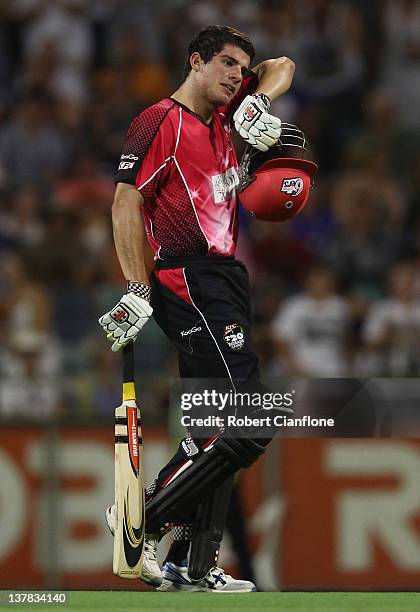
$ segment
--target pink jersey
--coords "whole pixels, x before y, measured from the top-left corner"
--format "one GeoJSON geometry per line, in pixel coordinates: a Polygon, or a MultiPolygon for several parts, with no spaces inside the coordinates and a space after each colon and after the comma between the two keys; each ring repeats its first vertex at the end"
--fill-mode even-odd
{"type": "Polygon", "coordinates": [[[162,100],[141,113],[132,121],[127,134],[121,157],[116,180],[136,185],[144,199],[143,215],[148,237],[157,259],[201,255],[234,255],[237,241],[238,223],[236,188],[238,184],[238,166],[231,138],[230,125],[231,114],[242,98],[255,87],[255,78],[247,78],[229,108],[217,109],[209,126],[201,118],[183,105],[170,98],[162,100]]]}

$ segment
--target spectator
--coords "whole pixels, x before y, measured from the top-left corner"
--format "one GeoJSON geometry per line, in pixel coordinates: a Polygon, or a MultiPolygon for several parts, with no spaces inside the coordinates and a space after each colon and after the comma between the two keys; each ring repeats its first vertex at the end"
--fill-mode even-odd
{"type": "Polygon", "coordinates": [[[420,148],[420,140],[418,134],[412,131],[402,128],[394,99],[384,90],[375,88],[366,94],[364,109],[364,125],[350,134],[343,149],[343,166],[347,168],[362,169],[369,165],[371,157],[379,152],[384,153],[389,160],[389,164],[386,170],[388,174],[386,181],[393,175],[405,180],[410,177],[410,168],[406,161],[407,157],[414,157],[420,148]],[[401,156],[401,142],[404,142],[405,155],[401,156]]]}
{"type": "Polygon", "coordinates": [[[304,292],[290,298],[280,308],[272,326],[274,339],[277,343],[278,360],[283,364],[285,374],[290,375],[329,377],[345,376],[348,371],[348,365],[346,355],[346,342],[350,320],[349,308],[344,298],[337,294],[334,277],[328,269],[319,267],[311,269],[306,278],[304,292]]]}
{"type": "Polygon", "coordinates": [[[0,394],[0,413],[8,416],[23,415],[33,418],[44,418],[54,413],[58,406],[59,397],[57,377],[60,369],[60,357],[52,324],[52,305],[47,291],[42,284],[30,278],[24,261],[16,255],[3,260],[3,267],[0,277],[2,288],[0,299],[0,325],[4,342],[4,348],[0,355],[0,371],[1,375],[0,394]]]}
{"type": "Polygon", "coordinates": [[[333,187],[332,202],[333,209],[337,222],[347,224],[354,213],[353,204],[359,196],[363,196],[371,209],[379,227],[401,225],[405,218],[407,203],[407,195],[404,189],[405,185],[399,182],[397,176],[393,175],[389,158],[382,148],[365,146],[363,157],[359,161],[359,165],[354,168],[342,173],[333,187]]]}
{"type": "Polygon", "coordinates": [[[416,293],[416,279],[418,283],[418,270],[412,262],[400,262],[391,269],[388,277],[389,289],[388,294],[385,298],[374,303],[368,312],[363,334],[367,351],[366,357],[366,364],[370,369],[370,376],[390,376],[395,377],[418,376],[420,372],[420,302],[416,293]]]}
{"type": "Polygon", "coordinates": [[[342,0],[303,0],[294,3],[298,21],[297,32],[293,40],[294,50],[291,55],[298,67],[294,85],[294,89],[305,111],[308,106],[311,116],[315,115],[318,128],[318,140],[316,148],[319,154],[318,160],[324,172],[332,172],[336,169],[342,145],[346,138],[360,122],[360,110],[362,106],[362,81],[365,68],[362,43],[363,37],[363,25],[359,15],[350,2],[342,0]]]}
{"type": "Polygon", "coordinates": [[[77,101],[85,100],[87,93],[87,81],[88,69],[93,59],[93,33],[90,27],[87,5],[83,0],[60,0],[54,3],[36,2],[35,7],[27,6],[18,0],[17,5],[17,10],[21,9],[21,14],[27,18],[22,29],[23,55],[25,64],[29,59],[45,55],[47,48],[56,58],[55,69],[51,75],[52,89],[53,95],[59,99],[73,99],[77,101]]]}
{"type": "Polygon", "coordinates": [[[385,37],[385,42],[383,64],[382,85],[393,99],[398,109],[399,117],[403,126],[416,129],[420,128],[420,118],[418,110],[420,106],[420,5],[418,0],[387,0],[383,13],[385,37]]]}
{"type": "Polygon", "coordinates": [[[384,282],[384,272],[393,262],[398,252],[401,238],[403,216],[402,193],[398,191],[392,179],[381,184],[362,174],[349,174],[338,179],[333,198],[335,215],[339,228],[329,243],[324,246],[323,253],[325,260],[335,272],[343,288],[357,290],[372,298],[381,294],[384,282]]]}
{"type": "Polygon", "coordinates": [[[418,204],[420,199],[420,152],[413,160],[410,166],[411,174],[410,189],[408,201],[408,209],[405,226],[403,230],[404,236],[404,240],[402,241],[400,254],[402,258],[416,258],[420,253],[420,213],[418,204]]]}
{"type": "Polygon", "coordinates": [[[40,212],[39,194],[34,187],[28,186],[19,188],[13,195],[7,198],[7,204],[4,205],[4,209],[0,211],[0,245],[2,244],[9,249],[31,248],[42,241],[45,231],[45,227],[40,212]]]}
{"type": "Polygon", "coordinates": [[[51,120],[51,104],[45,97],[39,94],[33,94],[18,101],[15,109],[16,113],[7,123],[0,128],[0,170],[6,174],[9,184],[14,187],[29,184],[46,186],[57,174],[63,170],[68,154],[67,146],[57,126],[51,120]]]}
{"type": "Polygon", "coordinates": [[[291,223],[270,223],[254,221],[251,228],[251,233],[253,245],[253,252],[256,264],[265,272],[269,273],[275,278],[284,282],[289,291],[299,286],[308,268],[317,261],[317,257],[303,241],[293,235],[291,223]]]}
{"type": "Polygon", "coordinates": [[[337,221],[331,209],[331,181],[327,179],[315,176],[315,187],[310,196],[310,202],[298,216],[291,220],[290,225],[293,235],[311,251],[317,258],[321,258],[326,244],[329,244],[337,231],[337,221]]]}
{"type": "Polygon", "coordinates": [[[155,58],[148,58],[145,54],[141,39],[139,39],[138,32],[134,27],[124,29],[118,37],[114,46],[111,60],[114,67],[118,73],[122,76],[124,84],[124,91],[128,90],[137,101],[139,105],[147,106],[164,97],[169,95],[171,86],[169,73],[165,65],[155,58]]]}
{"type": "Polygon", "coordinates": [[[2,332],[9,337],[14,337],[25,332],[29,335],[37,335],[45,337],[45,345],[54,338],[54,331],[52,327],[52,314],[50,297],[46,288],[42,283],[33,278],[33,269],[29,270],[29,265],[21,256],[13,255],[4,259],[1,273],[3,310],[2,332]]]}
{"type": "Polygon", "coordinates": [[[61,408],[61,395],[59,373],[59,352],[46,344],[46,338],[41,332],[22,330],[12,335],[8,344],[5,349],[0,355],[0,416],[15,419],[22,417],[31,420],[42,420],[53,416],[59,413],[61,408]]]}
{"type": "MultiPolygon", "coordinates": [[[[130,0],[126,0],[122,3],[118,0],[107,0],[108,12],[104,37],[107,50],[114,49],[115,39],[120,39],[126,33],[135,33],[135,37],[142,45],[147,60],[161,62],[163,58],[165,45],[165,38],[159,25],[159,19],[167,4],[174,5],[174,0],[168,3],[163,0],[130,0]]],[[[96,10],[107,11],[106,5],[103,0],[99,0],[100,9],[96,10]]],[[[177,13],[179,22],[179,13],[178,9],[177,13]]]]}
{"type": "Polygon", "coordinates": [[[363,25],[358,12],[354,10],[351,3],[341,0],[301,0],[296,10],[299,17],[298,30],[294,37],[295,53],[294,58],[299,68],[296,77],[296,88],[301,91],[302,95],[311,99],[326,99],[346,94],[360,86],[364,68],[362,48],[363,25]]]}

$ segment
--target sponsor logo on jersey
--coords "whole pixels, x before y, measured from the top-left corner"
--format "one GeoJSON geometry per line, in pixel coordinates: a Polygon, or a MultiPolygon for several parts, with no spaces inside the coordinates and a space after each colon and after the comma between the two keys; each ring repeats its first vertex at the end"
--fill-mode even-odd
{"type": "Polygon", "coordinates": [[[134,155],[130,153],[131,154],[122,154],[121,156],[121,160],[126,159],[137,160],[139,159],[138,156],[134,156],[134,155]]]}
{"type": "Polygon", "coordinates": [[[134,162],[128,162],[124,161],[119,164],[119,170],[124,170],[133,168],[134,164],[134,162]]]}
{"type": "Polygon", "coordinates": [[[216,204],[218,204],[231,199],[236,187],[239,183],[239,178],[236,169],[233,167],[228,169],[223,173],[212,176],[212,180],[214,196],[214,200],[216,204]]]}
{"type": "Polygon", "coordinates": [[[223,338],[227,345],[232,349],[238,351],[242,349],[244,345],[245,341],[245,336],[243,328],[239,324],[235,323],[234,324],[226,325],[224,328],[223,338]]]}
{"type": "Polygon", "coordinates": [[[300,177],[291,178],[283,179],[282,185],[280,191],[288,194],[289,195],[295,196],[299,195],[302,191],[304,186],[304,180],[300,177]]]}
{"type": "Polygon", "coordinates": [[[188,336],[192,334],[202,330],[202,329],[203,328],[194,326],[191,329],[183,331],[185,330],[183,330],[180,332],[182,337],[188,336]]]}

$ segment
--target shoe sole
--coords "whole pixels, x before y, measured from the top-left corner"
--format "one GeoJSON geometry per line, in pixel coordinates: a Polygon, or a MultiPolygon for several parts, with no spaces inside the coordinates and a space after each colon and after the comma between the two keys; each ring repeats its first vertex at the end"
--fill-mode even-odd
{"type": "Polygon", "coordinates": [[[256,588],[251,590],[247,589],[225,590],[217,590],[208,588],[198,587],[194,585],[175,583],[166,579],[164,579],[162,583],[156,590],[160,592],[197,592],[220,593],[243,593],[256,592],[256,588]]]}

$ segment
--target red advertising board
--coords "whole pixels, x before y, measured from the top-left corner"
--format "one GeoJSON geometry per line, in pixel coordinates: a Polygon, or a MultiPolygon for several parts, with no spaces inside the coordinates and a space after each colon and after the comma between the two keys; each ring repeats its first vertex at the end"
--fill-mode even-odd
{"type": "Polygon", "coordinates": [[[44,584],[44,578],[41,565],[35,562],[34,555],[36,535],[40,518],[40,508],[33,502],[38,496],[41,484],[40,480],[32,470],[27,469],[28,456],[35,445],[40,449],[43,445],[43,435],[37,430],[4,430],[1,435],[0,454],[1,498],[0,507],[0,528],[1,533],[0,542],[0,584],[2,588],[10,588],[19,587],[25,584],[33,586],[40,586],[44,584]]]}
{"type": "Polygon", "coordinates": [[[337,439],[295,440],[283,441],[281,459],[286,507],[281,539],[282,575],[283,587],[289,589],[353,589],[360,590],[391,589],[420,589],[420,440],[377,439],[373,440],[337,439]]]}
{"type": "MultiPolygon", "coordinates": [[[[266,589],[278,588],[299,590],[336,589],[372,590],[377,589],[419,589],[420,582],[420,440],[286,439],[273,442],[266,454],[240,477],[243,510],[248,519],[249,542],[254,553],[254,563],[259,584],[266,589]]],[[[112,432],[106,427],[53,430],[7,428],[0,432],[0,588],[49,587],[92,589],[116,588],[129,589],[146,589],[140,581],[123,581],[112,574],[112,541],[104,520],[104,509],[113,499],[114,458],[112,432]]],[[[147,482],[170,454],[170,445],[163,430],[147,433],[146,469],[147,482]]],[[[234,565],[235,558],[227,537],[222,547],[221,564],[234,565]]]]}
{"type": "MultiPolygon", "coordinates": [[[[147,589],[141,581],[123,581],[112,574],[112,540],[104,519],[105,508],[112,502],[114,494],[114,458],[113,431],[107,427],[81,429],[77,428],[64,429],[59,432],[44,432],[40,429],[3,429],[0,436],[0,588],[60,586],[64,588],[102,588],[147,589]]],[[[153,463],[153,453],[167,455],[167,443],[165,435],[160,431],[148,432],[148,447],[149,463],[153,463]]]]}

